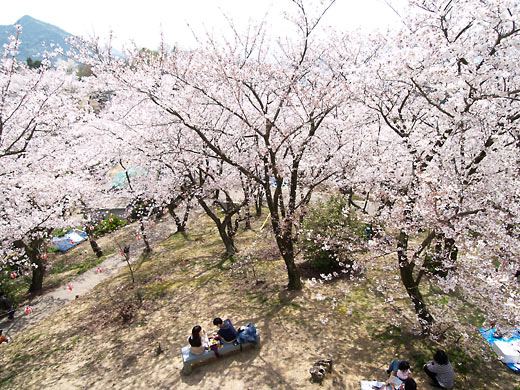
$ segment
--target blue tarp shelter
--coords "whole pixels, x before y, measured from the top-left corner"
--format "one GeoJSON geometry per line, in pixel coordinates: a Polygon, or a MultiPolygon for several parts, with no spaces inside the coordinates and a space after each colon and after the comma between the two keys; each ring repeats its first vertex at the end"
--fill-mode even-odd
{"type": "MultiPolygon", "coordinates": [[[[495,338],[494,335],[496,329],[490,329],[488,330],[480,328],[478,330],[487,342],[491,345],[497,340],[501,340],[507,342],[511,342],[514,340],[520,339],[520,330],[516,329],[513,333],[513,337],[508,339],[500,338],[495,338]]],[[[512,370],[516,372],[520,372],[520,364],[516,363],[504,363],[512,370]]]]}
{"type": "Polygon", "coordinates": [[[74,246],[86,240],[87,236],[86,232],[82,231],[78,229],[73,229],[69,231],[63,236],[59,237],[54,237],[52,240],[52,245],[56,247],[59,251],[63,253],[67,251],[74,246]]]}

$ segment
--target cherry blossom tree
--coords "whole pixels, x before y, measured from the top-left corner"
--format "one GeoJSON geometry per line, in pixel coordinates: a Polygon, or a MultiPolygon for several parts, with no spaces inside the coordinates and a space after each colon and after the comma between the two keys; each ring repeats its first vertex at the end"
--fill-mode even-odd
{"type": "Polygon", "coordinates": [[[56,69],[50,67],[51,54],[47,53],[41,68],[32,69],[15,59],[22,27],[17,26],[17,36],[12,36],[0,59],[0,189],[2,193],[0,197],[0,251],[2,271],[8,267],[15,268],[18,274],[32,269],[32,281],[29,291],[34,292],[42,289],[45,253],[45,239],[52,228],[64,226],[69,211],[68,207],[74,200],[72,176],[65,157],[69,138],[64,136],[69,125],[77,120],[80,110],[79,97],[84,90],[76,83],[75,77],[62,68],[56,69]]]}
{"type": "Polygon", "coordinates": [[[491,322],[517,322],[519,317],[518,292],[513,275],[518,266],[518,233],[514,227],[518,225],[518,158],[519,80],[514,52],[518,50],[520,8],[517,1],[413,1],[410,14],[403,20],[406,26],[397,36],[379,37],[373,46],[379,48],[373,60],[368,63],[362,73],[366,80],[361,98],[380,120],[379,136],[365,173],[357,179],[381,201],[380,215],[387,228],[397,231],[397,256],[400,278],[412,302],[424,332],[430,332],[434,322],[442,323],[447,310],[428,306],[419,286],[426,278],[447,292],[456,292],[483,311],[491,322]],[[421,241],[410,247],[418,233],[425,229],[421,241]]]}
{"type": "MultiPolygon", "coordinates": [[[[203,144],[208,156],[232,167],[246,178],[255,182],[263,189],[270,212],[273,231],[288,272],[288,288],[294,290],[301,289],[300,275],[295,264],[296,226],[316,187],[334,177],[339,171],[344,156],[340,151],[352,142],[348,121],[351,109],[345,105],[349,95],[343,79],[333,69],[329,55],[333,44],[317,39],[314,34],[321,19],[333,2],[329,2],[320,10],[310,12],[303,1],[293,1],[297,12],[294,18],[297,34],[297,39],[270,41],[262,24],[248,35],[235,34],[234,40],[220,43],[210,37],[198,49],[188,52],[177,50],[169,51],[163,48],[152,56],[137,50],[125,61],[107,55],[99,62],[100,49],[95,48],[90,51],[98,54],[97,62],[92,63],[93,70],[113,75],[122,88],[129,88],[150,100],[203,144]]],[[[354,66],[353,61],[343,67],[354,66]]]]}
{"type": "Polygon", "coordinates": [[[177,121],[164,118],[164,111],[148,99],[144,99],[133,91],[126,91],[122,93],[116,93],[107,111],[97,126],[120,144],[106,151],[105,159],[121,159],[146,170],[147,174],[136,178],[128,179],[128,190],[144,199],[153,199],[158,204],[164,204],[176,222],[179,232],[185,233],[186,223],[191,207],[191,199],[195,198],[202,208],[215,223],[226,248],[226,257],[232,256],[236,251],[233,238],[238,228],[239,221],[236,217],[243,205],[234,203],[238,194],[234,193],[234,200],[230,193],[230,189],[238,185],[239,181],[232,178],[237,175],[230,167],[215,159],[208,157],[207,149],[202,142],[195,142],[177,121]],[[184,216],[181,221],[175,210],[183,203],[185,204],[184,216]],[[214,206],[225,214],[222,221],[214,206]],[[128,108],[128,101],[138,101],[128,108]],[[223,195],[225,199],[219,199],[223,195]]]}
{"type": "MultiPolygon", "coordinates": [[[[397,273],[425,334],[452,325],[446,315],[454,303],[463,301],[477,306],[492,322],[518,322],[518,293],[513,275],[518,265],[518,192],[519,144],[518,74],[515,56],[518,46],[518,2],[491,0],[412,1],[401,31],[371,39],[347,34],[339,40],[332,33],[327,41],[316,35],[321,19],[332,3],[312,12],[304,1],[294,0],[296,35],[281,41],[270,38],[264,24],[250,28],[249,34],[235,31],[232,40],[200,39],[198,48],[188,52],[163,46],[156,52],[133,50],[122,60],[94,45],[80,45],[82,60],[107,87],[118,92],[111,109],[120,116],[108,133],[124,145],[121,161],[143,166],[157,178],[156,184],[144,179],[138,189],[175,206],[178,189],[187,188],[202,206],[214,214],[208,201],[227,190],[226,202],[248,203],[249,193],[237,200],[231,190],[248,181],[261,188],[269,209],[273,234],[287,269],[290,290],[302,288],[296,260],[299,225],[316,188],[323,184],[339,184],[348,195],[363,191],[370,203],[377,203],[376,220],[397,238],[397,262],[387,270],[392,275],[397,273]],[[435,299],[424,295],[427,282],[451,296],[449,304],[436,304],[435,299]]],[[[379,280],[377,288],[389,296],[397,287],[391,281],[379,280]]],[[[233,237],[233,223],[213,219],[229,239],[233,237]]],[[[388,251],[388,240],[372,241],[372,250],[388,251]]],[[[228,239],[227,250],[236,250],[228,239]]]]}

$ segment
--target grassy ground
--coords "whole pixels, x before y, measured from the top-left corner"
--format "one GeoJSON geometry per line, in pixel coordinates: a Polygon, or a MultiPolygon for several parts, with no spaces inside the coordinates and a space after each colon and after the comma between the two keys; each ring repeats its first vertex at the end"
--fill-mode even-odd
{"type": "MultiPolygon", "coordinates": [[[[114,253],[119,251],[118,243],[124,243],[134,240],[136,227],[135,223],[123,227],[109,234],[97,239],[97,242],[103,251],[103,256],[98,259],[93,252],[88,241],[85,241],[69,250],[65,253],[53,252],[47,254],[47,266],[43,284],[43,291],[46,292],[69,282],[78,276],[102,263],[107,257],[114,253]]],[[[13,280],[8,278],[4,280],[3,288],[12,302],[17,306],[23,305],[29,297],[27,293],[31,280],[31,275],[23,275],[13,280]]]]}
{"type": "MultiPolygon", "coordinates": [[[[234,269],[230,261],[221,260],[223,249],[216,230],[207,218],[201,217],[191,224],[189,236],[174,235],[155,247],[153,253],[139,260],[135,274],[137,280],[133,285],[127,270],[100,284],[90,293],[63,307],[50,318],[18,335],[12,343],[2,345],[0,388],[5,389],[206,389],[313,389],[319,386],[310,383],[308,371],[314,361],[331,356],[335,362],[333,373],[325,379],[322,389],[359,389],[359,380],[385,380],[385,368],[393,358],[405,358],[410,361],[420,389],[429,389],[427,378],[421,372],[423,363],[430,359],[438,345],[414,335],[407,325],[395,327],[388,324],[386,303],[370,288],[370,282],[339,281],[325,285],[318,290],[306,286],[301,293],[286,292],[286,273],[267,228],[259,231],[265,216],[254,223],[255,232],[241,232],[236,243],[239,249],[252,251],[257,259],[254,270],[250,267],[234,269]],[[197,368],[190,376],[181,375],[182,362],[180,352],[192,327],[197,324],[214,331],[211,320],[217,316],[232,319],[235,324],[255,323],[262,335],[262,346],[197,368]],[[339,286],[346,284],[349,292],[342,297],[338,295],[339,286]],[[164,353],[155,354],[159,342],[164,353]],[[324,296],[324,300],[315,299],[318,292],[324,296]],[[338,306],[331,310],[333,296],[338,306]],[[325,325],[319,318],[328,318],[325,325]]],[[[457,371],[456,387],[460,389],[520,389],[520,378],[496,360],[484,361],[479,352],[485,343],[475,334],[475,351],[463,351],[455,347],[445,346],[457,371]]]]}

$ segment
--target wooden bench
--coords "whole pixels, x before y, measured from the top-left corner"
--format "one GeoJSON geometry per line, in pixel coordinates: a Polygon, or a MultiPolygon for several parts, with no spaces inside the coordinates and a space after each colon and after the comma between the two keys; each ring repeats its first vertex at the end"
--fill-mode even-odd
{"type": "MultiPolygon", "coordinates": [[[[181,353],[183,361],[183,365],[182,374],[189,375],[192,371],[193,366],[197,365],[201,365],[216,358],[215,352],[212,350],[206,350],[201,354],[197,355],[191,353],[189,344],[181,349],[181,353]]],[[[225,356],[240,352],[247,349],[253,348],[260,344],[260,337],[257,330],[257,344],[249,343],[248,342],[240,344],[236,342],[232,343],[223,343],[222,347],[217,351],[220,356],[225,356]]]]}

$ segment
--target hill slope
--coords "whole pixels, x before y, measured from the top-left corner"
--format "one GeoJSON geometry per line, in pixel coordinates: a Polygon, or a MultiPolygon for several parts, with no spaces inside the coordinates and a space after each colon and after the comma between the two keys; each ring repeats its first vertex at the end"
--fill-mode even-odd
{"type": "MultiPolygon", "coordinates": [[[[192,219],[187,236],[174,234],[153,246],[153,252],[138,259],[134,266],[135,283],[131,279],[127,268],[99,283],[94,289],[67,304],[39,323],[17,334],[9,344],[2,344],[0,358],[0,389],[49,390],[163,389],[192,390],[219,388],[233,390],[337,390],[358,390],[363,379],[387,379],[385,369],[393,358],[407,358],[420,388],[428,390],[427,379],[421,367],[441,345],[409,332],[409,326],[397,327],[389,323],[393,311],[369,281],[347,281],[324,284],[319,288],[323,298],[316,299],[316,290],[306,284],[301,293],[288,292],[284,286],[287,282],[284,262],[277,251],[271,231],[260,228],[264,218],[254,219],[252,230],[238,232],[236,245],[244,251],[253,250],[255,274],[247,265],[237,268],[221,258],[224,249],[216,228],[208,217],[201,215],[192,219]],[[223,358],[196,368],[190,376],[181,375],[182,361],[180,353],[193,326],[200,323],[209,332],[216,331],[211,320],[217,316],[232,319],[237,326],[253,322],[262,333],[261,347],[223,358]],[[321,387],[309,381],[309,369],[314,361],[331,356],[334,360],[334,368],[321,387]],[[350,290],[339,299],[337,308],[331,311],[330,300],[344,282],[350,290]],[[318,321],[326,315],[329,322],[318,321]],[[162,353],[157,352],[160,344],[162,353]]],[[[494,358],[483,360],[481,346],[489,347],[474,328],[470,336],[474,350],[466,354],[450,339],[444,343],[456,371],[456,389],[479,389],[519,390],[520,378],[494,358]]],[[[380,257],[381,269],[393,258],[380,257]]],[[[405,303],[400,309],[411,312],[405,303]]]]}
{"type": "Polygon", "coordinates": [[[41,59],[41,52],[43,51],[42,42],[44,42],[48,48],[51,43],[59,45],[66,51],[70,46],[66,43],[66,38],[73,35],[51,24],[41,21],[26,15],[11,25],[0,25],[0,45],[7,43],[9,35],[12,35],[16,32],[14,26],[19,23],[22,27],[21,42],[19,49],[18,59],[24,61],[30,56],[33,60],[41,59]]]}

